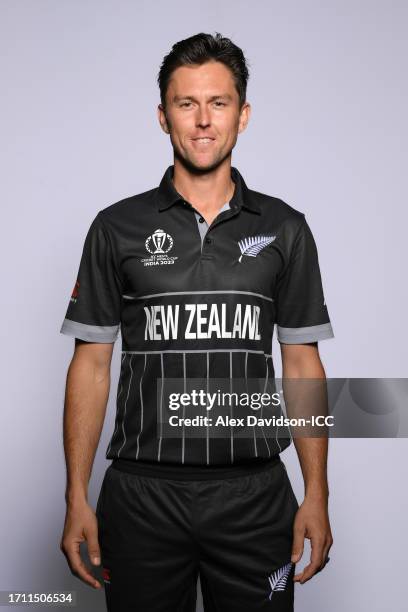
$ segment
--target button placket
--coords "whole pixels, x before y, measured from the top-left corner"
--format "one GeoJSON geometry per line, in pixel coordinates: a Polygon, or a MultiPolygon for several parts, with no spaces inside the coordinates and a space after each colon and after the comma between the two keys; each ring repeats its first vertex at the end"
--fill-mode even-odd
{"type": "MultiPolygon", "coordinates": [[[[239,213],[239,208],[235,205],[231,206],[230,204],[230,208],[221,212],[213,221],[210,226],[207,224],[207,229],[204,238],[201,237],[201,232],[199,231],[200,235],[201,245],[201,253],[202,259],[213,259],[213,255],[211,253],[208,253],[210,246],[214,241],[214,239],[209,237],[208,234],[210,230],[217,226],[217,224],[234,216],[239,213]]],[[[188,207],[193,211],[194,215],[198,215],[198,223],[206,223],[205,219],[201,215],[189,202],[183,201],[183,205],[188,207]]]]}

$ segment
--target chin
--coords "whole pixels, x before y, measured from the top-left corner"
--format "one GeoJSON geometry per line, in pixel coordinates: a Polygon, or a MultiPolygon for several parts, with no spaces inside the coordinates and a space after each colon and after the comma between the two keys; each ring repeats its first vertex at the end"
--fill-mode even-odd
{"type": "Polygon", "coordinates": [[[204,171],[205,170],[209,171],[215,168],[219,165],[219,160],[207,160],[202,162],[198,161],[192,162],[193,166],[198,170],[204,171]]]}
{"type": "Polygon", "coordinates": [[[222,162],[224,158],[216,158],[201,160],[193,158],[186,158],[184,157],[179,160],[191,171],[197,173],[202,173],[209,172],[216,169],[222,162]]]}

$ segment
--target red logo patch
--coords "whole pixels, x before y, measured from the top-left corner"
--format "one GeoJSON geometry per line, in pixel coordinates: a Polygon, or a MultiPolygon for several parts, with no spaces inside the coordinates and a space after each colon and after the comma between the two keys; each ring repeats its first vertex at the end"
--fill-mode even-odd
{"type": "Polygon", "coordinates": [[[110,582],[110,570],[107,568],[102,568],[102,575],[104,582],[110,582]]]}
{"type": "Polygon", "coordinates": [[[79,290],[79,281],[77,280],[73,289],[71,296],[71,301],[76,302],[78,296],[79,290]]]}

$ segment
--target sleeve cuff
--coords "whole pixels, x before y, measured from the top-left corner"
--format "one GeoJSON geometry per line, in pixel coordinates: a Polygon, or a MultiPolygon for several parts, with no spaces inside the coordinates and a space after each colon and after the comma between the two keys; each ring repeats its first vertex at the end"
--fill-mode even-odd
{"type": "Polygon", "coordinates": [[[298,344],[314,342],[335,337],[334,333],[330,322],[324,324],[304,327],[293,328],[277,326],[277,338],[279,342],[289,344],[298,344]]]}
{"type": "Polygon", "coordinates": [[[61,328],[60,333],[90,342],[111,343],[115,342],[118,336],[120,324],[112,326],[99,326],[84,324],[65,318],[61,328]]]}

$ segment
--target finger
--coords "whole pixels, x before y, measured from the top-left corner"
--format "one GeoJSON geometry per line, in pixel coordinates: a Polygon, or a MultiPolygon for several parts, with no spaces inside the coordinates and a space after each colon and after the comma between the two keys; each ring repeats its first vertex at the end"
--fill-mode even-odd
{"type": "Polygon", "coordinates": [[[302,584],[311,578],[319,569],[323,562],[323,551],[325,542],[326,541],[322,538],[311,537],[311,546],[312,546],[310,563],[304,568],[302,573],[294,577],[302,584]]]}
{"type": "Polygon", "coordinates": [[[319,568],[319,563],[313,562],[311,562],[305,567],[301,573],[294,576],[294,581],[298,581],[302,584],[307,581],[311,578],[316,574],[319,568]]]}
{"type": "Polygon", "coordinates": [[[323,562],[317,570],[316,570],[315,574],[316,574],[322,571],[330,560],[330,557],[326,557],[323,562]]]}
{"type": "Polygon", "coordinates": [[[326,565],[330,559],[329,558],[328,554],[332,544],[332,540],[328,540],[323,550],[323,562],[320,568],[321,571],[326,565]]]}
{"type": "Polygon", "coordinates": [[[100,588],[101,585],[88,570],[81,558],[79,551],[79,545],[74,544],[72,547],[67,549],[66,552],[70,568],[73,574],[77,576],[81,579],[86,583],[96,588],[100,588]]]}
{"type": "Polygon", "coordinates": [[[95,588],[101,588],[101,585],[88,570],[82,561],[77,564],[73,566],[73,573],[86,583],[95,588]]]}
{"type": "Polygon", "coordinates": [[[293,530],[293,537],[292,548],[291,561],[296,564],[301,558],[303,554],[304,546],[304,535],[305,533],[303,528],[297,527],[295,526],[293,530]]]}
{"type": "MultiPolygon", "coordinates": [[[[315,574],[316,574],[323,570],[324,568],[330,560],[330,558],[328,555],[329,552],[333,542],[332,538],[330,538],[327,542],[323,550],[323,561],[321,565],[315,572],[315,574]]],[[[298,574],[294,576],[294,580],[299,582],[304,578],[308,576],[306,575],[305,577],[304,570],[306,569],[305,567],[303,571],[298,574]]]]}
{"type": "Polygon", "coordinates": [[[98,531],[94,529],[89,529],[85,534],[87,542],[87,546],[88,554],[90,560],[93,565],[100,565],[101,554],[98,539],[98,531]]]}

